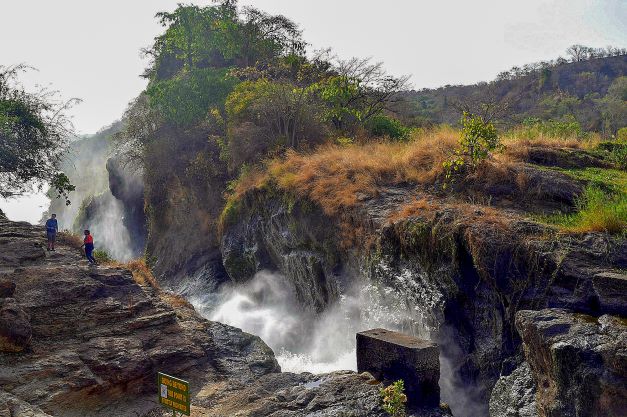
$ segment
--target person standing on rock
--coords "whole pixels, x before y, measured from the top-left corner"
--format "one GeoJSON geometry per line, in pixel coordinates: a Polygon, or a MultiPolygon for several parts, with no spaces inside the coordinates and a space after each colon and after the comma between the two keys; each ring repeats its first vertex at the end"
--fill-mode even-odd
{"type": "Polygon", "coordinates": [[[90,231],[86,229],[84,232],[85,237],[84,238],[84,244],[81,246],[85,248],[85,254],[90,264],[96,264],[96,260],[93,256],[94,244],[93,237],[90,233],[90,231]]]}
{"type": "Polygon", "coordinates": [[[54,247],[56,239],[56,235],[58,231],[58,223],[56,219],[56,214],[52,214],[50,219],[47,220],[45,226],[46,226],[48,251],[55,251],[55,247],[54,247]]]}

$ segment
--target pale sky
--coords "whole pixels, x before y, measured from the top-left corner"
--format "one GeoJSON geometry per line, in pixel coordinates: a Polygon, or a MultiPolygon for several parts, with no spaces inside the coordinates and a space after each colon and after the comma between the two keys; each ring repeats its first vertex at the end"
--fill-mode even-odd
{"type": "MultiPolygon", "coordinates": [[[[385,0],[240,0],[241,5],[253,5],[272,14],[283,14],[298,23],[303,30],[305,40],[315,49],[330,47],[341,57],[369,57],[382,62],[393,75],[410,75],[414,88],[436,87],[448,84],[464,84],[493,79],[500,72],[513,66],[558,57],[569,46],[575,43],[598,47],[609,45],[627,47],[627,0],[473,0],[385,0]]],[[[0,0],[0,65],[26,63],[39,69],[24,76],[26,84],[50,84],[66,97],[77,97],[85,100],[72,111],[75,125],[79,133],[92,133],[119,118],[129,102],[145,87],[145,81],[139,77],[147,63],[140,55],[140,49],[150,45],[153,38],[163,30],[154,19],[155,12],[175,9],[177,0],[117,0],[97,1],[75,0],[0,0]]],[[[210,0],[197,0],[198,5],[212,4],[210,0]]],[[[6,208],[6,203],[0,202],[0,208],[6,208]]]]}

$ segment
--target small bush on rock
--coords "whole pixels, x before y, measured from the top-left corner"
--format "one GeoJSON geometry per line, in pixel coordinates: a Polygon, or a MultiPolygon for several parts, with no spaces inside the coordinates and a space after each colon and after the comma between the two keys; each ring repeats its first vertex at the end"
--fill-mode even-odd
{"type": "Polygon", "coordinates": [[[113,260],[107,251],[103,250],[94,250],[93,255],[97,262],[100,263],[108,263],[113,261],[113,260]]]}
{"type": "Polygon", "coordinates": [[[491,152],[498,150],[502,147],[495,126],[490,122],[483,121],[483,117],[464,112],[461,122],[462,126],[461,135],[459,142],[459,146],[455,151],[453,157],[443,163],[446,174],[446,180],[445,185],[453,180],[454,173],[458,171],[466,164],[472,169],[489,156],[491,152]]]}
{"type": "Polygon", "coordinates": [[[407,397],[404,392],[404,380],[398,380],[387,387],[380,390],[380,394],[383,402],[383,408],[391,417],[406,417],[406,409],[407,397]]]}

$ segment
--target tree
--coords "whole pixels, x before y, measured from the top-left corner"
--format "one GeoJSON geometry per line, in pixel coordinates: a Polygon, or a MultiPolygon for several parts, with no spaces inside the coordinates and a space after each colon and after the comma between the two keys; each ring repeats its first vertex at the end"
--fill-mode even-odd
{"type": "Polygon", "coordinates": [[[338,60],[334,68],[335,75],[327,78],[319,84],[320,95],[327,104],[327,119],[331,121],[337,129],[342,130],[349,129],[359,123],[364,123],[372,117],[381,113],[399,93],[406,88],[409,80],[409,76],[393,77],[386,73],[381,63],[372,63],[370,59],[362,59],[354,58],[349,60],[338,60]]]}
{"type": "Polygon", "coordinates": [[[296,24],[284,16],[280,15],[271,15],[252,7],[246,7],[243,11],[243,17],[239,31],[241,58],[240,66],[247,67],[252,65],[259,61],[265,61],[285,54],[300,55],[304,54],[305,44],[301,39],[301,32],[296,24]]]}
{"type": "Polygon", "coordinates": [[[270,80],[262,78],[254,81],[246,81],[238,85],[228,98],[225,105],[228,127],[227,139],[232,168],[245,163],[256,162],[273,150],[288,148],[299,148],[305,142],[316,143],[324,137],[325,130],[321,117],[322,110],[315,94],[315,90],[310,86],[299,86],[288,80],[270,80]]]}
{"type": "Polygon", "coordinates": [[[627,76],[623,76],[615,79],[608,89],[607,95],[598,101],[601,107],[604,127],[607,132],[611,134],[623,127],[627,126],[627,76]]]}
{"type": "Polygon", "coordinates": [[[566,51],[571,57],[573,62],[577,62],[582,61],[588,59],[590,51],[590,48],[583,45],[576,44],[569,47],[566,51]]]}
{"type": "Polygon", "coordinates": [[[17,80],[18,74],[29,68],[23,65],[8,67],[0,66],[0,197],[6,198],[20,195],[29,190],[36,183],[48,182],[57,192],[59,197],[64,197],[69,205],[68,193],[74,189],[67,176],[58,170],[58,166],[62,159],[69,138],[74,131],[66,112],[78,100],[58,101],[56,91],[40,90],[33,93],[25,90],[17,80]]]}

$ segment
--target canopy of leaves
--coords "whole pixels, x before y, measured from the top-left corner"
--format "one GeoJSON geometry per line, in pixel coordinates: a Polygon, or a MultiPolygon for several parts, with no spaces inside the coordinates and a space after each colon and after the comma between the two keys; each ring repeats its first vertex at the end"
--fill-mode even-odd
{"type": "Polygon", "coordinates": [[[59,102],[55,99],[56,93],[44,90],[33,93],[26,91],[17,81],[17,75],[28,68],[24,66],[4,67],[0,66],[0,197],[9,197],[21,194],[31,189],[33,183],[47,182],[57,189],[59,196],[66,196],[73,188],[66,176],[58,171],[58,166],[64,153],[68,138],[72,130],[71,123],[64,113],[74,101],[59,102]]]}

